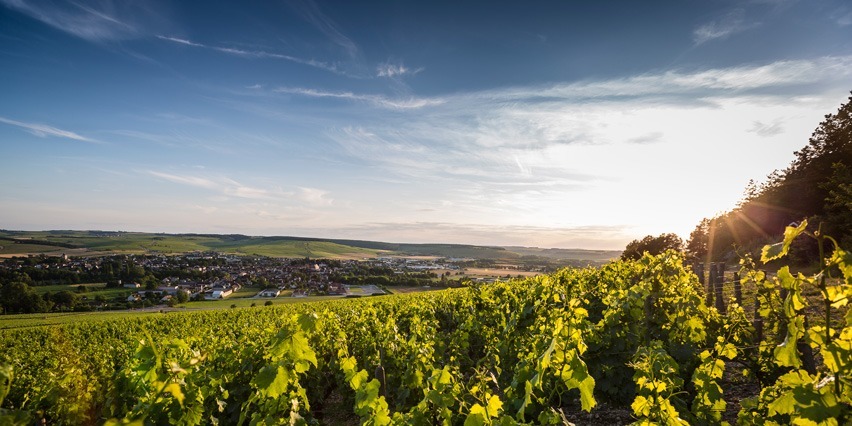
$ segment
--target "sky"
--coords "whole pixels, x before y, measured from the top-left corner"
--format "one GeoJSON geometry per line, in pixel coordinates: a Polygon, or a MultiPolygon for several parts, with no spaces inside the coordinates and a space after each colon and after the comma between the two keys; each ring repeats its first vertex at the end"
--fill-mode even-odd
{"type": "Polygon", "coordinates": [[[822,119],[846,101],[852,88],[852,3],[845,0],[536,1],[532,2],[476,1],[271,1],[243,2],[0,0],[0,228],[18,230],[72,229],[182,233],[227,233],[361,239],[395,242],[432,242],[621,250],[630,240],[673,231],[685,239],[700,220],[734,208],[750,179],[761,183],[772,170],[786,168],[822,119]]]}

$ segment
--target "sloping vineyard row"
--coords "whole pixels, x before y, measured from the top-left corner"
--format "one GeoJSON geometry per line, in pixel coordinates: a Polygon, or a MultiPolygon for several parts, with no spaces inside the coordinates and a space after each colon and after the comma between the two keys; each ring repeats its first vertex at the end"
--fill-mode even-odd
{"type": "MultiPolygon", "coordinates": [[[[599,402],[629,407],[638,424],[719,424],[727,403],[720,383],[727,368],[736,362],[763,388],[758,396],[741,402],[740,424],[844,424],[852,421],[852,315],[846,313],[842,329],[829,327],[852,295],[852,258],[839,248],[827,256],[825,269],[813,277],[794,275],[783,267],[772,280],[745,262],[740,277],[758,286],[763,303],[761,335],[737,305],[725,317],[704,305],[703,290],[676,253],[610,264],[598,269],[569,269],[547,276],[439,292],[366,300],[328,302],[265,308],[164,315],[160,318],[71,325],[9,332],[1,337],[0,424],[44,419],[50,424],[332,424],[358,422],[365,424],[562,424],[566,410],[594,411],[599,402]],[[825,297],[826,322],[807,327],[802,313],[806,302],[800,295],[804,286],[818,286],[825,297]],[[822,361],[815,369],[803,365],[800,355],[804,345],[816,351],[822,361]],[[830,287],[824,279],[830,271],[840,271],[842,283],[830,287]]],[[[784,256],[791,240],[804,232],[802,227],[789,229],[785,242],[766,250],[764,259],[784,256]]],[[[816,234],[822,245],[832,241],[816,234]]]]}

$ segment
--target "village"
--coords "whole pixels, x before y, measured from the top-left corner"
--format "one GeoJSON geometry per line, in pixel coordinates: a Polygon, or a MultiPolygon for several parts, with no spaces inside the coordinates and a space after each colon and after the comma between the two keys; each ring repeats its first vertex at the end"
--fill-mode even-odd
{"type": "Polygon", "coordinates": [[[6,259],[0,266],[0,278],[4,281],[19,280],[36,287],[67,285],[72,289],[90,287],[95,283],[102,283],[101,287],[112,291],[107,299],[101,297],[96,300],[84,293],[79,294],[80,301],[74,309],[129,309],[162,305],[172,306],[187,302],[219,301],[231,298],[274,299],[282,297],[309,297],[322,296],[355,297],[386,294],[391,287],[420,290],[461,286],[473,282],[485,283],[516,276],[517,266],[503,266],[492,276],[467,276],[465,267],[482,266],[482,261],[459,258],[389,256],[356,260],[263,257],[209,252],[193,252],[187,254],[167,256],[160,254],[92,256],[75,257],[38,255],[6,259]]]}

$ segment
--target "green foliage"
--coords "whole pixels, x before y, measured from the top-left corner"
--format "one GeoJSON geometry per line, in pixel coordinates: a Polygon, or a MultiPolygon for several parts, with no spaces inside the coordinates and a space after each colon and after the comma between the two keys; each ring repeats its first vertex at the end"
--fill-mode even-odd
{"type": "Polygon", "coordinates": [[[0,363],[15,367],[15,382],[6,381],[1,415],[33,413],[54,424],[87,424],[110,418],[110,424],[294,424],[343,423],[358,419],[362,424],[462,425],[563,424],[565,409],[595,412],[601,402],[630,408],[638,424],[721,424],[726,404],[722,380],[731,359],[743,364],[762,384],[762,393],[742,403],[740,421],[746,424],[826,424],[850,422],[852,314],[836,317],[852,296],[852,256],[825,236],[809,232],[806,223],[792,229],[779,247],[767,249],[766,258],[783,256],[801,238],[812,238],[832,246],[819,273],[809,277],[782,269],[772,278],[744,259],[740,277],[756,287],[766,337],[760,340],[740,306],[731,306],[726,317],[705,306],[703,290],[678,253],[672,251],[609,264],[597,269],[566,269],[551,275],[444,291],[366,299],[150,316],[142,319],[80,323],[12,331],[0,335],[0,363]],[[803,320],[808,288],[823,296],[827,319],[807,328],[803,320]],[[806,371],[801,341],[818,351],[823,362],[817,371],[806,371]],[[823,278],[838,270],[844,277],[840,284],[823,278]]]}
{"type": "Polygon", "coordinates": [[[676,406],[682,406],[683,402],[677,399],[677,394],[683,385],[683,381],[678,375],[678,364],[665,350],[660,341],[653,341],[647,346],[640,347],[635,356],[631,365],[635,372],[633,377],[637,387],[636,397],[631,405],[638,424],[690,425],[687,421],[682,418],[676,406]]]}
{"type": "MultiPolygon", "coordinates": [[[[0,425],[9,426],[25,425],[30,424],[31,420],[30,414],[23,410],[8,409],[0,408],[0,425]]],[[[4,364],[0,364],[0,407],[2,407],[4,401],[10,390],[14,375],[12,367],[4,364]]]]}
{"type": "MultiPolygon", "coordinates": [[[[775,382],[761,390],[760,395],[744,403],[739,418],[742,423],[753,424],[781,424],[826,425],[848,424],[852,419],[852,381],[849,373],[852,369],[852,315],[849,310],[839,330],[833,327],[832,316],[838,308],[845,306],[852,296],[852,257],[832,239],[818,232],[813,234],[805,232],[808,223],[804,222],[797,227],[788,227],[783,242],[764,248],[764,259],[771,260],[783,257],[794,239],[801,236],[807,236],[817,241],[821,255],[821,270],[810,278],[801,274],[793,275],[786,266],[780,269],[775,280],[775,287],[786,290],[786,297],[780,300],[780,308],[777,312],[786,328],[783,341],[775,347],[772,353],[771,363],[783,372],[775,382]],[[823,298],[825,324],[806,328],[804,310],[808,305],[802,293],[807,287],[818,288],[823,298]],[[797,344],[800,339],[819,351],[824,364],[820,371],[810,372],[803,368],[803,362],[797,344]],[[832,270],[839,270],[843,276],[842,285],[828,286],[825,280],[832,270]],[[831,256],[824,256],[826,246],[829,242],[833,247],[831,256]]],[[[768,286],[763,299],[771,303],[772,288],[768,286]]],[[[760,315],[769,319],[772,311],[764,310],[760,315]]]]}
{"type": "Polygon", "coordinates": [[[640,240],[634,240],[628,243],[624,251],[621,256],[621,260],[638,260],[644,253],[648,253],[652,255],[658,255],[668,250],[680,251],[683,247],[683,242],[680,237],[673,233],[665,233],[655,237],[649,235],[640,240]]]}
{"type": "Polygon", "coordinates": [[[692,406],[692,412],[698,420],[706,424],[720,424],[722,419],[721,413],[725,410],[727,404],[723,397],[723,390],[719,383],[725,371],[725,363],[723,359],[734,359],[737,355],[737,348],[732,344],[727,342],[720,336],[717,341],[712,352],[705,350],[699,356],[701,363],[693,372],[692,381],[695,388],[695,396],[692,406]]]}
{"type": "MultiPolygon", "coordinates": [[[[32,288],[24,282],[12,282],[0,287],[0,309],[4,313],[37,313],[49,311],[53,305],[52,300],[46,300],[42,297],[32,288]]],[[[69,292],[67,292],[73,300],[76,296],[69,292]]]]}

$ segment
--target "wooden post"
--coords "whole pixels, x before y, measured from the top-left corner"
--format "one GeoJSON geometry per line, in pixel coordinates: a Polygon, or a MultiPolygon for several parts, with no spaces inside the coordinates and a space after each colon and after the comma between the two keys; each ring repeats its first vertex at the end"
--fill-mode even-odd
{"type": "Polygon", "coordinates": [[[735,272],[733,275],[733,279],[734,295],[736,303],[742,308],[742,285],[741,285],[739,273],[735,272]]]}
{"type": "Polygon", "coordinates": [[[701,285],[705,290],[705,305],[709,307],[712,305],[712,292],[710,291],[710,287],[708,287],[705,274],[705,265],[702,263],[696,263],[696,274],[698,277],[701,285]]]}
{"type": "Polygon", "coordinates": [[[721,314],[726,315],[726,307],[724,299],[723,291],[724,273],[724,263],[720,263],[716,264],[715,282],[714,286],[715,294],[715,305],[717,309],[721,314]]]}
{"type": "Polygon", "coordinates": [[[761,343],[763,339],[763,321],[760,315],[760,300],[756,294],[754,308],[754,313],[753,326],[755,330],[755,339],[757,344],[761,343]]]}
{"type": "Polygon", "coordinates": [[[653,293],[648,295],[644,301],[644,310],[645,332],[643,344],[649,343],[652,339],[651,327],[652,323],[651,320],[653,316],[654,295],[653,293]]]}
{"type": "Polygon", "coordinates": [[[380,387],[379,391],[379,395],[387,398],[386,389],[386,380],[385,371],[383,365],[384,352],[384,348],[380,348],[380,361],[379,365],[375,369],[374,374],[375,378],[379,381],[380,387]]]}
{"type": "MultiPolygon", "coordinates": [[[[797,339],[797,349],[801,355],[803,368],[810,374],[816,374],[816,365],[813,351],[810,345],[806,342],[804,338],[797,339]]],[[[806,331],[809,327],[808,319],[805,315],[804,322],[804,327],[806,331]]]]}
{"type": "MultiPolygon", "coordinates": [[[[787,334],[788,322],[786,315],[781,314],[779,317],[778,335],[776,339],[779,342],[783,342],[785,339],[787,334]]],[[[784,288],[779,288],[779,298],[780,296],[782,306],[788,295],[788,290],[784,288]]]]}
{"type": "Polygon", "coordinates": [[[715,291],[715,280],[716,270],[713,263],[710,263],[708,269],[709,275],[707,285],[707,295],[706,304],[708,307],[713,305],[713,298],[715,291]]]}

